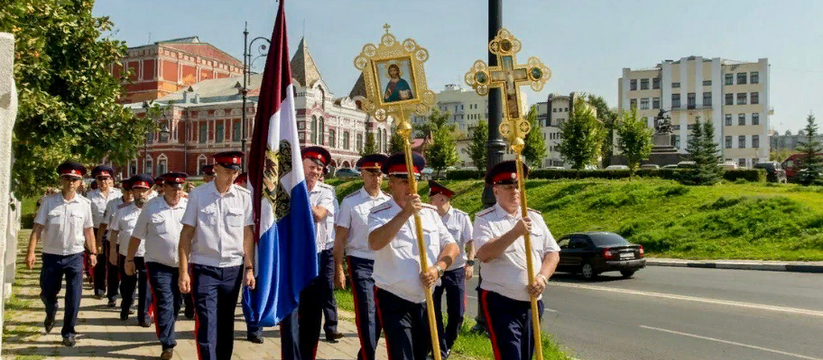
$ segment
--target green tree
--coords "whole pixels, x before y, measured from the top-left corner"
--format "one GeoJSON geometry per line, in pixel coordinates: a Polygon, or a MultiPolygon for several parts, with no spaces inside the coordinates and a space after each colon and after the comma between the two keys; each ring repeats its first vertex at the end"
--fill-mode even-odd
{"type": "Polygon", "coordinates": [[[369,132],[366,136],[366,140],[362,150],[360,151],[360,155],[362,156],[377,153],[378,151],[376,142],[373,133],[369,132]]]}
{"type": "Polygon", "coordinates": [[[389,155],[399,152],[403,152],[403,141],[402,137],[398,134],[396,130],[392,129],[391,134],[389,145],[389,155]]]}
{"type": "Polygon", "coordinates": [[[482,119],[480,119],[475,127],[470,130],[470,135],[468,144],[468,148],[461,150],[469,156],[477,170],[485,174],[487,167],[487,154],[488,150],[487,146],[488,138],[488,125],[486,121],[482,119]]]}
{"type": "Polygon", "coordinates": [[[652,144],[651,138],[652,136],[652,130],[648,128],[645,122],[641,121],[637,118],[637,110],[635,106],[629,111],[623,112],[623,121],[617,126],[618,146],[622,154],[626,159],[632,177],[640,164],[644,159],[648,159],[651,154],[652,144]]]}
{"type": "Polygon", "coordinates": [[[527,120],[531,126],[531,130],[524,139],[525,145],[522,155],[523,155],[528,165],[533,168],[539,168],[546,152],[546,148],[541,129],[537,122],[537,106],[532,106],[527,116],[527,120]]]}
{"type": "Polygon", "coordinates": [[[68,158],[88,164],[95,164],[107,159],[115,163],[124,164],[137,155],[147,132],[156,130],[155,118],[148,116],[137,117],[117,102],[122,94],[121,81],[130,75],[125,70],[121,78],[116,78],[108,71],[113,63],[117,66],[126,53],[125,43],[106,37],[113,25],[109,18],[92,16],[93,1],[71,0],[30,0],[26,1],[3,1],[0,7],[0,31],[13,33],[16,37],[14,75],[18,90],[18,113],[13,139],[15,162],[12,169],[12,183],[17,197],[38,195],[44,187],[53,186],[57,181],[55,166],[68,158]]]}
{"type": "Polygon", "coordinates": [[[574,110],[568,120],[559,125],[562,142],[558,146],[562,158],[571,165],[572,169],[580,171],[588,165],[595,165],[597,162],[602,150],[601,144],[605,137],[605,132],[603,126],[595,117],[590,106],[583,99],[577,98],[573,104],[574,110]]]}
{"type": "Polygon", "coordinates": [[[823,160],[821,160],[821,153],[823,153],[823,146],[816,138],[818,135],[818,125],[813,114],[807,115],[807,123],[804,129],[804,134],[805,140],[800,142],[797,149],[802,155],[801,159],[802,165],[801,171],[799,175],[799,182],[805,186],[821,183],[821,172],[823,172],[823,160]]]}
{"type": "Polygon", "coordinates": [[[605,138],[602,144],[601,155],[602,153],[602,167],[604,168],[609,166],[614,152],[613,146],[614,142],[614,135],[618,125],[618,112],[614,109],[610,108],[603,97],[592,94],[587,95],[588,103],[596,109],[596,117],[602,121],[605,131],[605,138]]]}
{"type": "Polygon", "coordinates": [[[438,177],[440,172],[448,167],[456,164],[459,158],[456,147],[455,126],[448,124],[449,112],[441,113],[435,109],[430,115],[428,123],[432,140],[431,144],[427,147],[426,152],[427,165],[436,171],[438,177]]]}
{"type": "Polygon", "coordinates": [[[695,162],[694,168],[684,173],[683,182],[690,185],[712,185],[718,182],[722,179],[723,168],[718,165],[720,158],[718,147],[714,140],[714,127],[711,120],[702,123],[699,116],[698,116],[689,136],[686,149],[689,153],[690,159],[695,162]]]}

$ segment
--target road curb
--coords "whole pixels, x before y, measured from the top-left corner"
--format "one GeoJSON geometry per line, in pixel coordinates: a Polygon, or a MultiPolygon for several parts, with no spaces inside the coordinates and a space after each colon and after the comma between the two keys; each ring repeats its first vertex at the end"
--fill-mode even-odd
{"type": "Polygon", "coordinates": [[[646,266],[678,267],[706,268],[729,269],[763,271],[779,271],[809,273],[823,273],[823,263],[807,263],[799,262],[795,263],[781,262],[757,262],[735,261],[715,261],[693,260],[665,259],[646,258],[646,266]]]}

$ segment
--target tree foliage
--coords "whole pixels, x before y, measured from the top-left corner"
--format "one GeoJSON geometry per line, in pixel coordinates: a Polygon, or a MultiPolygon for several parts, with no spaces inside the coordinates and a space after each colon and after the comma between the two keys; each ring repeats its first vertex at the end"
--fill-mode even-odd
{"type": "Polygon", "coordinates": [[[487,168],[487,156],[488,150],[487,146],[488,138],[488,125],[486,121],[482,119],[480,119],[475,127],[470,130],[470,135],[467,148],[463,149],[462,151],[467,154],[478,171],[485,173],[487,168]]]}
{"type": "Polygon", "coordinates": [[[558,146],[560,154],[565,161],[570,164],[572,168],[578,171],[584,169],[588,165],[595,165],[601,154],[602,149],[601,145],[605,137],[605,132],[603,126],[595,117],[590,107],[585,100],[577,98],[572,106],[574,110],[568,120],[559,125],[562,140],[558,146]]]}
{"type": "Polygon", "coordinates": [[[524,139],[525,145],[522,155],[523,155],[528,165],[533,168],[540,168],[542,160],[546,153],[546,148],[541,129],[537,122],[537,106],[532,106],[527,116],[527,120],[531,126],[531,130],[524,139]]]}
{"type": "Polygon", "coordinates": [[[622,122],[617,126],[618,146],[622,154],[627,159],[627,164],[633,177],[636,170],[643,160],[650,157],[653,144],[651,140],[652,134],[652,130],[647,127],[645,123],[637,118],[637,109],[634,107],[629,111],[624,112],[622,122]]]}
{"type": "Polygon", "coordinates": [[[18,111],[13,140],[15,159],[12,171],[12,184],[18,196],[31,196],[37,194],[46,186],[52,186],[57,182],[56,166],[64,160],[72,159],[91,165],[107,160],[122,164],[136,156],[147,132],[157,129],[151,116],[138,118],[117,102],[122,92],[121,81],[130,74],[126,71],[122,71],[123,78],[116,78],[110,74],[110,65],[118,65],[126,53],[125,43],[105,37],[113,25],[109,18],[92,16],[93,1],[73,0],[30,0],[26,1],[4,1],[0,9],[0,30],[15,34],[15,56],[14,75],[18,90],[18,111]]]}
{"type": "Polygon", "coordinates": [[[447,167],[455,165],[459,159],[456,147],[455,125],[448,124],[449,112],[441,113],[436,109],[430,114],[428,125],[432,141],[426,150],[426,154],[427,166],[431,167],[439,175],[441,171],[445,170],[447,167]]]}
{"type": "Polygon", "coordinates": [[[821,153],[823,153],[823,145],[816,138],[818,135],[818,125],[813,114],[807,115],[807,123],[803,131],[805,140],[800,142],[797,149],[802,155],[801,159],[802,165],[801,171],[799,174],[799,182],[806,186],[820,183],[823,179],[821,179],[821,172],[823,172],[823,159],[821,159],[821,153]]]}
{"type": "Polygon", "coordinates": [[[690,159],[695,162],[694,169],[685,174],[684,183],[692,185],[712,185],[722,180],[723,168],[718,165],[721,159],[717,143],[714,140],[714,127],[711,120],[701,123],[699,115],[689,135],[686,149],[689,153],[690,159]]]}
{"type": "Polygon", "coordinates": [[[377,144],[373,133],[369,132],[366,136],[366,140],[364,145],[361,151],[360,150],[360,155],[363,156],[376,153],[378,152],[377,144]]]}
{"type": "Polygon", "coordinates": [[[605,131],[605,137],[603,142],[601,151],[602,157],[602,165],[604,168],[609,166],[614,152],[613,146],[614,142],[614,135],[618,125],[618,114],[616,110],[610,108],[603,97],[592,94],[588,94],[587,97],[588,102],[596,111],[596,117],[602,121],[605,131]]]}
{"type": "Polygon", "coordinates": [[[389,155],[399,152],[403,152],[403,140],[401,136],[397,133],[396,129],[392,129],[390,138],[389,147],[389,155]]]}

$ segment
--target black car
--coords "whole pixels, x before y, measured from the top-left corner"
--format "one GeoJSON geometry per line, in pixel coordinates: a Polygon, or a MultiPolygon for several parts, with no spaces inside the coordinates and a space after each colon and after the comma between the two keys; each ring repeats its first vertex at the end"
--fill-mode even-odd
{"type": "Polygon", "coordinates": [[[593,279],[600,273],[612,271],[619,271],[625,277],[630,277],[638,270],[646,266],[643,246],[630,243],[618,234],[607,232],[584,232],[569,234],[561,237],[558,243],[561,249],[559,264],[556,270],[562,272],[579,273],[586,279],[593,279]]]}
{"type": "Polygon", "coordinates": [[[758,169],[762,169],[766,170],[767,174],[767,181],[772,182],[787,183],[787,178],[786,171],[782,168],[780,163],[775,161],[756,163],[752,168],[758,169]]]}

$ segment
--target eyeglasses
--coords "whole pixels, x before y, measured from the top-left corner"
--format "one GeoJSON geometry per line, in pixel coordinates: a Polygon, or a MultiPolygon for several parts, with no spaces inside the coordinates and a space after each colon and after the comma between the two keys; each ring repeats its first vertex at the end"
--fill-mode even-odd
{"type": "Polygon", "coordinates": [[[502,190],[507,191],[511,191],[518,190],[518,186],[515,184],[508,184],[504,185],[496,185],[502,190]]]}
{"type": "Polygon", "coordinates": [[[109,176],[97,176],[95,179],[99,181],[102,181],[111,179],[111,177],[109,176]]]}

